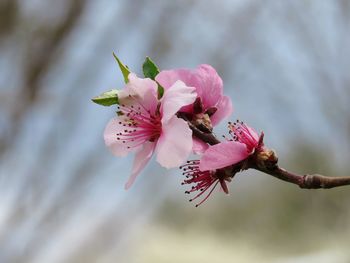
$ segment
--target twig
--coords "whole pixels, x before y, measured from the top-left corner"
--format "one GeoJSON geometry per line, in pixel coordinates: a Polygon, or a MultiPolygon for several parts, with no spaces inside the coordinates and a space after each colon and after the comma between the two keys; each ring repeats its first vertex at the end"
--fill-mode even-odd
{"type": "Polygon", "coordinates": [[[206,133],[200,130],[194,125],[189,121],[188,120],[189,127],[192,129],[194,136],[203,141],[211,145],[214,145],[220,143],[220,142],[213,133],[206,133]]]}
{"type": "Polygon", "coordinates": [[[313,174],[301,175],[290,172],[284,169],[277,166],[273,169],[266,169],[255,166],[256,167],[250,167],[273,176],[281,180],[298,185],[300,188],[307,189],[321,189],[319,188],[327,189],[346,185],[350,185],[350,177],[329,177],[318,174],[313,174]]]}

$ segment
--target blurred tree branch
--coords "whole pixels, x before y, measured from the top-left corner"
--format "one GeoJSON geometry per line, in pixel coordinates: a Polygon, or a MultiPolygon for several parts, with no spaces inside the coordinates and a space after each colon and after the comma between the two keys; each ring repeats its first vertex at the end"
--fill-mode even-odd
{"type": "Polygon", "coordinates": [[[16,0],[6,0],[1,2],[0,3],[0,38],[11,32],[11,31],[15,25],[18,13],[18,4],[16,0]]]}
{"type": "MultiPolygon", "coordinates": [[[[0,154],[4,154],[8,148],[9,150],[17,135],[24,116],[32,107],[36,105],[41,88],[40,82],[53,64],[61,46],[70,33],[75,27],[85,7],[86,0],[67,1],[65,16],[57,24],[36,24],[30,25],[38,32],[44,32],[41,34],[35,34],[34,38],[27,38],[22,40],[27,44],[24,47],[23,63],[20,64],[22,68],[18,70],[22,74],[23,84],[18,90],[15,96],[22,102],[17,104],[9,109],[10,123],[7,133],[0,137],[0,154]]],[[[24,18],[20,15],[19,9],[17,1],[4,1],[0,6],[0,38],[12,37],[14,31],[23,30],[23,23],[27,23],[24,18]]]]}

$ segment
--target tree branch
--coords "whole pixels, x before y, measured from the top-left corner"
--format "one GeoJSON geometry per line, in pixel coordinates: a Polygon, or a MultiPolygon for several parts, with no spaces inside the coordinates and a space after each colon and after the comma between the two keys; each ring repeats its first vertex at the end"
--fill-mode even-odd
{"type": "Polygon", "coordinates": [[[206,133],[200,130],[194,125],[189,121],[188,120],[188,124],[192,131],[193,131],[193,135],[204,142],[210,144],[210,145],[214,145],[220,143],[220,142],[213,133],[206,133]]]}
{"type": "Polygon", "coordinates": [[[300,188],[307,189],[321,189],[319,188],[327,189],[346,185],[350,185],[350,177],[329,177],[318,174],[313,174],[301,175],[293,173],[281,168],[276,165],[276,167],[272,169],[266,169],[256,166],[250,167],[260,171],[273,176],[281,180],[298,185],[300,188]]]}
{"type": "MultiPolygon", "coordinates": [[[[263,160],[259,159],[258,156],[254,155],[245,162],[241,162],[236,164],[233,170],[235,171],[252,168],[262,172],[270,175],[281,180],[297,185],[301,188],[306,189],[321,189],[319,188],[327,189],[341,186],[350,185],[350,177],[329,177],[317,174],[313,174],[301,175],[294,173],[288,171],[284,169],[279,167],[277,163],[278,161],[277,157],[273,151],[269,150],[271,156],[263,160]]],[[[204,142],[210,145],[214,145],[220,143],[220,142],[213,133],[207,133],[202,131],[189,121],[188,122],[189,126],[193,132],[193,135],[204,142]]]]}

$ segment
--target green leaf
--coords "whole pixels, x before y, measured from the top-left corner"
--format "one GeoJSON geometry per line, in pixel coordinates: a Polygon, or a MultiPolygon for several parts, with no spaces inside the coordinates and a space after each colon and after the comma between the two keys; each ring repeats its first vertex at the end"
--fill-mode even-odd
{"type": "Polygon", "coordinates": [[[147,78],[151,78],[149,79],[155,80],[156,75],[160,72],[159,69],[155,63],[148,57],[146,57],[145,62],[144,62],[142,67],[144,75],[147,78]]]}
{"type": "MultiPolygon", "coordinates": [[[[157,65],[148,57],[146,57],[145,61],[142,66],[144,75],[147,78],[151,78],[149,79],[155,80],[155,78],[159,73],[160,71],[157,65]]],[[[162,98],[162,97],[164,93],[164,89],[157,81],[158,87],[158,91],[157,89],[158,95],[158,99],[162,98]]]]}
{"type": "Polygon", "coordinates": [[[130,71],[128,67],[121,62],[119,58],[118,58],[114,52],[113,51],[113,55],[116,60],[123,75],[125,83],[128,83],[129,79],[128,78],[129,73],[130,75],[130,71]]]}
{"type": "Polygon", "coordinates": [[[119,104],[118,95],[118,90],[114,89],[103,93],[100,95],[93,98],[92,99],[93,102],[100,105],[106,106],[110,106],[115,104],[119,104]]]}
{"type": "Polygon", "coordinates": [[[157,81],[158,87],[157,91],[158,95],[158,99],[161,99],[163,97],[164,91],[164,87],[162,87],[157,81]]]}

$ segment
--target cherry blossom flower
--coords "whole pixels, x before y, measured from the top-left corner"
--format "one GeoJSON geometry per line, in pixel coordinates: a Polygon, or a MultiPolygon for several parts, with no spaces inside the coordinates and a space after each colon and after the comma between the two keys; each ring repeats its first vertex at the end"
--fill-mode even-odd
{"type": "Polygon", "coordinates": [[[200,197],[206,193],[206,195],[196,206],[200,205],[207,200],[219,183],[222,190],[227,194],[229,193],[227,183],[231,181],[235,173],[239,171],[242,167],[235,167],[235,164],[245,160],[257,151],[264,150],[263,139],[263,133],[259,136],[254,130],[242,122],[238,121],[235,123],[229,123],[229,127],[231,139],[226,139],[226,141],[209,147],[204,153],[201,160],[195,160],[189,161],[184,165],[179,167],[183,170],[183,175],[187,177],[181,184],[194,184],[190,190],[185,192],[189,194],[193,192],[198,192],[190,201],[192,201],[200,197]]]}
{"type": "Polygon", "coordinates": [[[227,194],[229,193],[227,185],[227,182],[231,182],[232,177],[230,173],[231,169],[224,169],[201,171],[199,168],[200,164],[199,160],[188,161],[185,165],[179,167],[183,170],[183,174],[186,178],[182,183],[182,185],[189,184],[194,184],[191,189],[185,192],[185,193],[189,194],[194,192],[198,192],[193,198],[189,200],[191,202],[206,193],[206,195],[200,202],[196,204],[196,208],[197,207],[206,201],[213,192],[219,183],[222,190],[227,194]]]}
{"type": "Polygon", "coordinates": [[[132,170],[130,177],[125,186],[127,190],[135,180],[137,176],[150,160],[155,151],[157,154],[157,160],[163,167],[170,168],[177,167],[185,161],[192,150],[192,132],[185,121],[177,117],[176,114],[180,108],[193,103],[196,98],[195,88],[187,86],[180,80],[173,83],[171,89],[166,90],[160,102],[157,98],[157,83],[149,78],[144,79],[138,78],[135,74],[129,73],[129,81],[124,88],[118,93],[119,101],[117,116],[110,121],[107,125],[104,134],[104,139],[106,144],[114,155],[119,156],[125,156],[131,152],[136,152],[132,170]]]}
{"type": "Polygon", "coordinates": [[[263,133],[259,136],[256,131],[255,131],[247,125],[242,122],[238,121],[235,123],[229,123],[230,134],[232,138],[218,144],[211,146],[206,150],[201,159],[201,162],[199,167],[201,171],[205,171],[218,169],[234,165],[246,159],[256,152],[264,149],[263,138],[263,133]]]}
{"type": "MultiPolygon", "coordinates": [[[[194,69],[185,69],[165,70],[160,72],[156,77],[156,81],[162,85],[166,90],[170,89],[175,82],[179,80],[183,81],[187,86],[196,87],[197,99],[195,105],[188,105],[181,108],[180,111],[190,115],[190,120],[208,122],[207,117],[209,117],[210,123],[203,123],[209,130],[223,119],[231,114],[233,110],[231,99],[227,96],[223,96],[223,84],[222,80],[214,68],[207,64],[203,64],[194,69]]],[[[193,139],[194,146],[194,153],[203,153],[208,147],[208,145],[195,138],[193,139]]]]}

